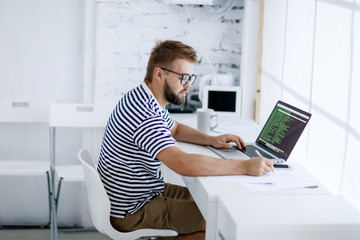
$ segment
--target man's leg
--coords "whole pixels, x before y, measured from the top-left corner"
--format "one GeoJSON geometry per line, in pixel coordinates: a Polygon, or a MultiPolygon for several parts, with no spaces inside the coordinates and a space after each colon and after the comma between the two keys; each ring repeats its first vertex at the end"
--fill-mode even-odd
{"type": "Polygon", "coordinates": [[[173,229],[180,234],[185,234],[204,231],[204,220],[198,208],[193,200],[191,200],[191,196],[188,190],[184,187],[166,184],[165,189],[163,194],[153,199],[142,208],[133,214],[127,214],[124,219],[111,218],[111,221],[114,227],[120,231],[132,231],[136,229],[146,228],[167,229],[173,229]]]}
{"type": "MultiPolygon", "coordinates": [[[[170,184],[165,184],[165,188],[164,191],[163,196],[166,197],[174,199],[180,199],[194,201],[188,189],[184,187],[170,184]]],[[[158,240],[205,240],[205,221],[206,220],[202,219],[201,231],[198,231],[193,233],[183,234],[179,234],[179,236],[175,237],[159,237],[155,239],[158,240]]]]}

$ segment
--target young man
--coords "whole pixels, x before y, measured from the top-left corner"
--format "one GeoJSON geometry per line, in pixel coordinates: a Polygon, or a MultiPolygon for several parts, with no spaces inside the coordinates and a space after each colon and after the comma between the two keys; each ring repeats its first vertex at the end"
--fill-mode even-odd
{"type": "Polygon", "coordinates": [[[144,83],[128,92],[119,102],[111,115],[107,125],[101,149],[98,170],[111,202],[111,221],[114,227],[121,231],[130,231],[141,228],[174,229],[180,234],[186,234],[203,231],[206,223],[187,189],[183,187],[164,184],[159,164],[163,163],[171,169],[181,175],[188,176],[235,175],[243,174],[254,175],[262,175],[273,170],[273,161],[260,157],[247,160],[220,159],[198,154],[187,154],[177,146],[176,141],[181,141],[204,145],[209,145],[219,148],[231,148],[230,142],[236,143],[239,148],[245,147],[244,141],[240,137],[230,134],[218,136],[210,136],[188,126],[176,122],[170,115],[165,108],[168,103],[179,104],[184,103],[187,91],[196,78],[193,68],[197,61],[196,52],[189,46],[177,41],[163,41],[156,44],[151,53],[148,64],[144,83]]]}

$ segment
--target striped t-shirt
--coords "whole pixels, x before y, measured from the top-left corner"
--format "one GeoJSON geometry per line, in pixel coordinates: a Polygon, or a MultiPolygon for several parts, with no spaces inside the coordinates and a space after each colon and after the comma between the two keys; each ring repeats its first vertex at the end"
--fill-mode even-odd
{"type": "Polygon", "coordinates": [[[100,176],[109,197],[111,204],[111,216],[123,219],[127,211],[131,214],[135,212],[151,199],[161,194],[164,188],[164,183],[160,168],[161,162],[155,158],[159,152],[167,147],[176,145],[176,141],[172,138],[170,130],[174,125],[174,119],[171,117],[166,109],[162,108],[145,83],[144,83],[130,91],[121,99],[115,108],[108,121],[101,148],[98,169],[100,176]]]}

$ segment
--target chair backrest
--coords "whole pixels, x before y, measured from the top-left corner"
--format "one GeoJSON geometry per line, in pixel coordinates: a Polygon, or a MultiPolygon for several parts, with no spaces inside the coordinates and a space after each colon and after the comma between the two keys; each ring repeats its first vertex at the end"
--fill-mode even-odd
{"type": "Polygon", "coordinates": [[[102,102],[98,103],[90,104],[82,103],[52,103],[50,106],[50,112],[49,127],[81,127],[85,128],[98,127],[105,127],[107,123],[109,117],[111,113],[115,106],[115,102],[102,102]]]}
{"type": "Polygon", "coordinates": [[[1,110],[0,118],[0,122],[7,123],[47,123],[49,120],[49,109],[50,101],[17,101],[1,99],[0,102],[0,112],[1,110]]]}
{"type": "Polygon", "coordinates": [[[85,149],[81,149],[78,153],[78,158],[82,164],[84,170],[84,174],[87,188],[89,205],[91,218],[96,229],[100,232],[107,235],[112,239],[120,240],[132,240],[137,239],[141,237],[152,236],[177,236],[177,232],[173,230],[163,229],[140,229],[130,232],[119,232],[113,228],[110,222],[110,201],[108,197],[105,189],[96,169],[95,165],[91,159],[90,153],[85,149]]]}
{"type": "Polygon", "coordinates": [[[108,197],[105,189],[94,164],[92,160],[89,152],[85,149],[81,149],[78,153],[78,158],[82,164],[87,188],[91,219],[92,219],[94,225],[99,232],[106,234],[106,229],[110,228],[110,201],[108,197]]]}

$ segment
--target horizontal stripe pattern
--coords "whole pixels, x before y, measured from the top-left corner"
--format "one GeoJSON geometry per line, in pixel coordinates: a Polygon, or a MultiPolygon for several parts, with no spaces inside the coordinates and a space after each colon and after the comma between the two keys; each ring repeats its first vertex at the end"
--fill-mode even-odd
{"type": "Polygon", "coordinates": [[[152,94],[146,84],[142,84],[128,92],[119,102],[113,111],[107,124],[101,148],[98,167],[99,174],[109,197],[111,204],[111,216],[120,218],[124,218],[126,212],[133,213],[154,197],[161,194],[164,188],[164,183],[160,168],[161,162],[155,158],[159,152],[167,147],[176,145],[176,141],[172,138],[170,130],[174,125],[174,120],[165,108],[163,109],[152,94]]]}

